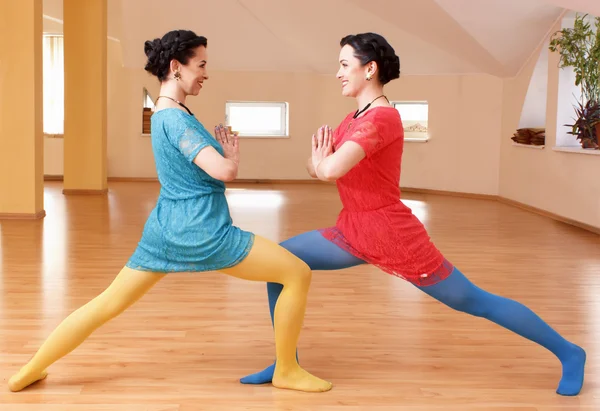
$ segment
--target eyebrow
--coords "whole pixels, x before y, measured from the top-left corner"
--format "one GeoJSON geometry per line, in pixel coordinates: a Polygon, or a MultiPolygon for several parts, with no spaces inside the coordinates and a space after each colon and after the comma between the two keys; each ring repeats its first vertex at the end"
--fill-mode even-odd
{"type": "Polygon", "coordinates": [[[343,59],[339,61],[341,62],[339,63],[343,62],[347,62],[347,60],[345,59],[343,59]]]}

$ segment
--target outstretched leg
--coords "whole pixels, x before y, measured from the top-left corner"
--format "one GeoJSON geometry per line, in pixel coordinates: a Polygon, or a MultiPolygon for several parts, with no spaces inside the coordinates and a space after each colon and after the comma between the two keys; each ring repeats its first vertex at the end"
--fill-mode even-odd
{"type": "Polygon", "coordinates": [[[124,267],[108,288],[92,300],[68,316],[50,335],[30,361],[16,374],[10,378],[8,385],[10,390],[14,392],[19,391],[37,381],[44,379],[47,374],[46,369],[52,364],[75,349],[90,335],[101,326],[121,313],[148,292],[165,274],[139,271],[124,267]]]}
{"type": "Polygon", "coordinates": [[[558,357],[562,364],[562,377],[556,391],[559,394],[568,396],[577,395],[580,391],[583,384],[586,353],[582,348],[566,340],[531,310],[520,303],[513,300],[489,293],[479,288],[470,281],[455,267],[453,272],[448,278],[436,284],[419,288],[429,295],[456,310],[487,319],[541,345],[558,357]]]}
{"type": "MultiPolygon", "coordinates": [[[[316,230],[297,235],[279,244],[307,264],[311,270],[333,270],[346,268],[366,263],[364,261],[352,255],[325,238],[316,230]]],[[[240,382],[247,384],[260,384],[271,383],[276,364],[276,362],[261,371],[246,376],[240,379],[240,382]]],[[[268,282],[267,289],[271,318],[273,323],[275,307],[283,288],[281,284],[274,282],[268,282]]]]}
{"type": "Polygon", "coordinates": [[[299,366],[296,357],[296,348],[305,313],[307,298],[311,280],[311,270],[304,262],[279,245],[260,236],[256,235],[253,247],[248,256],[239,264],[231,268],[219,270],[227,274],[247,280],[274,282],[281,283],[283,287],[279,298],[275,306],[273,319],[275,330],[276,352],[277,364],[275,368],[272,381],[273,385],[279,388],[285,388],[303,391],[316,392],[328,391],[332,388],[332,384],[310,374],[299,366]]]}

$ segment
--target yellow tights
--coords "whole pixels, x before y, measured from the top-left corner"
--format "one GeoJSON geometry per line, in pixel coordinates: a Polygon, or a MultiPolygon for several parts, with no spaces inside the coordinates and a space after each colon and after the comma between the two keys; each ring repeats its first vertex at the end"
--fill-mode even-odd
{"type": "MultiPolygon", "coordinates": [[[[311,271],[305,263],[277,244],[256,235],[254,245],[248,256],[236,266],[221,270],[224,273],[245,280],[281,283],[284,287],[276,306],[274,314],[277,363],[272,382],[275,387],[312,392],[321,392],[330,390],[333,385],[310,374],[299,366],[296,359],[296,347],[303,321],[311,277],[311,271]]],[[[9,389],[14,392],[21,390],[37,381],[44,379],[47,375],[46,369],[52,364],[75,349],[98,328],[120,314],[142,297],[167,274],[133,270],[125,266],[108,288],[92,300],[68,316],[50,335],[30,361],[16,374],[9,379],[9,389]]]]}

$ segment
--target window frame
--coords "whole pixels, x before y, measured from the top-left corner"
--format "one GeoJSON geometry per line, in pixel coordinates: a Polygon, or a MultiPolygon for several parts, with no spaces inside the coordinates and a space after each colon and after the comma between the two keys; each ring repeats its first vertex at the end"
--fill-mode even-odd
{"type": "Polygon", "coordinates": [[[147,115],[150,120],[155,111],[155,103],[149,91],[145,85],[142,89],[142,123],[141,136],[151,136],[151,131],[150,124],[144,124],[147,115]],[[150,112],[149,117],[146,113],[148,108],[150,112]],[[148,105],[148,99],[151,102],[148,105]]]}
{"type": "Polygon", "coordinates": [[[252,132],[243,132],[240,130],[232,130],[238,132],[238,136],[241,138],[289,138],[289,103],[281,101],[251,101],[227,100],[225,104],[225,126],[231,126],[230,121],[230,107],[273,107],[282,108],[281,121],[284,128],[274,133],[252,132]]]}
{"type": "Polygon", "coordinates": [[[430,106],[428,100],[392,100],[390,102],[394,108],[400,112],[397,106],[413,104],[414,105],[419,104],[427,106],[427,121],[426,119],[427,127],[427,132],[424,133],[425,137],[421,138],[411,137],[406,137],[406,131],[404,141],[407,142],[425,143],[430,141],[431,137],[430,135],[429,116],[429,108],[430,106]]]}

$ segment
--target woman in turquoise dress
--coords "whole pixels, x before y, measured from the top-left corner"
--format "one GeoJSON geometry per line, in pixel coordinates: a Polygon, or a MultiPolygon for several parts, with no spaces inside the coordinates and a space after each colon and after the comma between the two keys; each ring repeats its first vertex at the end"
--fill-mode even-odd
{"type": "Polygon", "coordinates": [[[207,79],[207,39],[190,31],[177,30],[144,44],[148,59],[145,69],[159,79],[161,88],[151,126],[152,144],[161,189],[157,202],[146,223],[138,246],[119,274],[105,291],[67,317],[52,333],[29,362],[9,380],[10,391],[18,391],[46,377],[49,366],[73,350],[98,328],[121,313],[142,297],[159,281],[170,273],[216,271],[247,280],[280,283],[284,287],[275,309],[277,366],[273,382],[275,387],[311,392],[330,391],[332,384],[310,374],[299,366],[296,357],[296,348],[304,316],[312,272],[307,264],[277,244],[233,225],[225,195],[225,182],[233,180],[237,175],[239,160],[238,138],[229,134],[226,128],[217,126],[214,138],[185,105],[187,95],[198,95],[207,79]]]}

